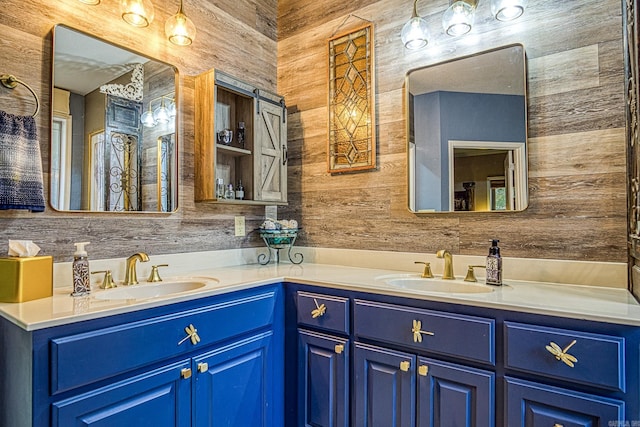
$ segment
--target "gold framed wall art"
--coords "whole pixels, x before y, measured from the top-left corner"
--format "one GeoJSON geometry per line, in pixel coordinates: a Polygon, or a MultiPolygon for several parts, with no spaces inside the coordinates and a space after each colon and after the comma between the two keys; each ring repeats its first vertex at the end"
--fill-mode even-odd
{"type": "Polygon", "coordinates": [[[329,40],[329,116],[328,169],[329,173],[342,173],[376,168],[375,88],[374,67],[374,49],[373,24],[369,23],[348,32],[333,36],[329,40]]]}

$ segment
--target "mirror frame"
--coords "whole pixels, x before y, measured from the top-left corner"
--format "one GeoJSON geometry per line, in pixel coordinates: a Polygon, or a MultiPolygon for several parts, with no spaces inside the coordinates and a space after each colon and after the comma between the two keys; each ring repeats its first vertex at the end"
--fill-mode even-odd
{"type": "MultiPolygon", "coordinates": [[[[527,85],[528,79],[527,70],[526,51],[523,43],[513,43],[442,61],[409,70],[405,76],[403,101],[405,106],[405,124],[407,155],[407,210],[415,215],[430,214],[489,213],[508,213],[521,212],[527,209],[529,205],[528,170],[528,120],[527,97],[527,85]],[[520,157],[520,169],[516,175],[516,180],[524,181],[520,186],[524,194],[516,195],[524,205],[521,209],[485,210],[474,211],[458,210],[420,210],[411,208],[411,200],[416,198],[412,194],[415,189],[415,169],[412,165],[412,150],[412,145],[416,146],[412,141],[412,118],[410,83],[411,73],[441,65],[448,64],[519,46],[522,50],[523,72],[523,84],[522,93],[525,98],[524,107],[524,160],[521,154],[516,153],[516,157],[520,157]]],[[[454,172],[449,170],[447,176],[443,176],[442,180],[449,182],[454,172]]],[[[455,190],[450,189],[451,199],[455,190]]],[[[502,144],[498,141],[493,144],[502,144]]]]}
{"type": "MultiPolygon", "coordinates": [[[[180,176],[181,172],[180,161],[180,138],[179,134],[181,109],[179,107],[181,102],[179,81],[180,77],[178,68],[171,64],[132,49],[64,24],[55,24],[51,31],[52,37],[51,78],[51,110],[50,123],[51,127],[50,154],[50,164],[49,168],[50,176],[48,204],[54,211],[67,213],[106,214],[169,214],[176,213],[180,206],[179,202],[180,196],[180,176]],[[163,211],[160,201],[161,197],[160,190],[161,186],[160,177],[156,175],[156,183],[147,187],[155,189],[159,194],[153,194],[153,200],[157,200],[157,210],[124,210],[120,211],[79,209],[67,209],[61,210],[54,206],[52,195],[54,170],[53,172],[54,163],[52,157],[54,141],[53,134],[54,130],[53,125],[55,116],[54,111],[55,87],[55,61],[56,43],[58,39],[56,35],[59,29],[71,31],[118,49],[144,58],[157,64],[166,66],[173,71],[173,89],[167,93],[173,94],[173,98],[176,109],[173,130],[175,170],[173,174],[176,178],[176,182],[172,185],[174,193],[171,198],[176,202],[171,211],[163,211]]],[[[92,177],[87,175],[92,165],[86,165],[89,153],[85,153],[83,171],[82,170],[83,181],[81,185],[83,194],[87,191],[92,177]]],[[[144,111],[148,109],[149,100],[143,98],[140,102],[144,111]]],[[[160,173],[160,165],[155,165],[153,172],[160,173]]],[[[112,86],[104,89],[108,90],[113,89],[113,85],[105,84],[97,87],[98,90],[101,86],[112,86]]],[[[160,139],[153,137],[153,147],[160,145],[156,142],[160,139]]],[[[141,177],[140,181],[140,189],[146,187],[141,177]]],[[[151,157],[155,160],[159,159],[160,153],[151,157]]],[[[160,130],[159,137],[168,134],[160,130]]],[[[145,154],[141,153],[140,158],[144,158],[145,154]]],[[[104,92],[106,96],[109,92],[104,92]]]]}

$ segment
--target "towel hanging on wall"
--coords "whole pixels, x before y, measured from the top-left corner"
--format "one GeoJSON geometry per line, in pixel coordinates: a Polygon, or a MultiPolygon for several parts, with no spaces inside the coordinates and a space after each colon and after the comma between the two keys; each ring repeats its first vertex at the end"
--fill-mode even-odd
{"type": "Polygon", "coordinates": [[[43,212],[45,207],[44,203],[42,163],[35,119],[31,116],[17,116],[0,110],[0,209],[27,209],[33,212],[43,212]]]}

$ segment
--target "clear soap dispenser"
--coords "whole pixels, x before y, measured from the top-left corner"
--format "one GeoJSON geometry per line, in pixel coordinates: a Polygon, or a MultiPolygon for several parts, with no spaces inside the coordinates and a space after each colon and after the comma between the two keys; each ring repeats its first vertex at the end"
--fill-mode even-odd
{"type": "Polygon", "coordinates": [[[72,264],[73,280],[73,289],[72,296],[82,296],[90,293],[90,283],[89,268],[88,255],[85,249],[86,244],[87,246],[91,242],[82,242],[73,244],[76,246],[76,251],[74,254],[74,259],[72,264]]]}
{"type": "Polygon", "coordinates": [[[486,260],[486,284],[491,285],[502,286],[502,261],[500,253],[500,248],[498,247],[499,239],[493,239],[492,244],[489,250],[489,254],[486,260]]]}

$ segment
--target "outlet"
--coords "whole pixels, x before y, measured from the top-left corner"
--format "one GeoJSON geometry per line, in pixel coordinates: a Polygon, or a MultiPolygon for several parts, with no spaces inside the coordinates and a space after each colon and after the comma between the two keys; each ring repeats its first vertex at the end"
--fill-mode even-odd
{"type": "Polygon", "coordinates": [[[245,217],[243,216],[235,216],[235,236],[240,237],[242,237],[246,235],[245,224],[245,217]]]}

